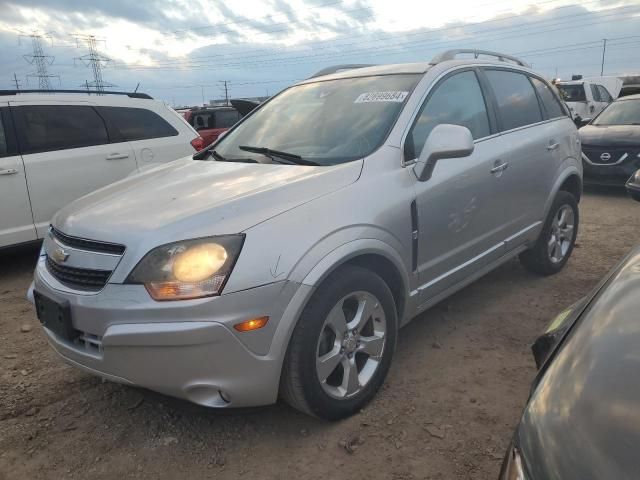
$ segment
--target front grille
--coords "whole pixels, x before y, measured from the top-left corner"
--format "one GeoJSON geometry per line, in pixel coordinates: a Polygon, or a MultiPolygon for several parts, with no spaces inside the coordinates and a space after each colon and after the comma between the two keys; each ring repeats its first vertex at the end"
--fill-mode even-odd
{"type": "Polygon", "coordinates": [[[122,255],[125,251],[125,246],[118,244],[85,239],[69,236],[63,233],[51,226],[50,229],[51,235],[65,245],[76,248],[88,251],[118,255],[122,255]]]}
{"type": "Polygon", "coordinates": [[[99,270],[69,267],[61,265],[56,263],[47,256],[46,261],[47,270],[59,281],[66,286],[79,290],[92,291],[99,291],[105,286],[112,272],[105,270],[99,270]]]}
{"type": "Polygon", "coordinates": [[[636,162],[639,160],[640,150],[640,146],[607,147],[602,146],[582,145],[582,151],[592,164],[609,165],[619,164],[627,162],[636,162]]]}

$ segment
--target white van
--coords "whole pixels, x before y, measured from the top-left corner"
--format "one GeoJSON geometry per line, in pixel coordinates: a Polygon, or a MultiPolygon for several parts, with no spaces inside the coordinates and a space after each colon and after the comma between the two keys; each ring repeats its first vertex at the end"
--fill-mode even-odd
{"type": "Polygon", "coordinates": [[[133,93],[91,95],[57,91],[49,93],[20,91],[0,91],[0,248],[42,239],[55,212],[77,198],[123,178],[150,165],[177,159],[193,153],[201,147],[200,138],[193,128],[176,112],[145,94],[133,93]]]}
{"type": "Polygon", "coordinates": [[[562,81],[555,84],[569,108],[574,119],[589,119],[593,118],[598,114],[610,103],[618,97],[623,84],[622,80],[616,77],[593,77],[570,81],[562,81]]]}

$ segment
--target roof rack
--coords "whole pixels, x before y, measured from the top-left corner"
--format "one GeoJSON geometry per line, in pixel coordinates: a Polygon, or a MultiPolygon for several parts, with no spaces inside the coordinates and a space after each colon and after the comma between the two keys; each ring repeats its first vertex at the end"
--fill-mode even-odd
{"type": "Polygon", "coordinates": [[[0,96],[5,96],[28,93],[66,93],[85,94],[89,95],[93,94],[98,95],[124,95],[131,98],[144,99],[153,99],[150,95],[144,93],[132,92],[107,91],[87,90],[83,90],[79,89],[75,90],[62,90],[58,89],[50,90],[26,89],[19,90],[0,90],[0,96]]]}
{"type": "Polygon", "coordinates": [[[481,55],[495,57],[500,61],[510,61],[524,67],[530,67],[528,64],[516,57],[506,54],[484,50],[472,49],[453,49],[442,52],[436,56],[429,62],[434,65],[441,62],[455,59],[458,54],[473,54],[477,58],[481,55]]]}
{"type": "Polygon", "coordinates": [[[374,64],[342,64],[340,65],[331,66],[323,69],[310,76],[309,79],[331,74],[336,73],[342,71],[367,67],[374,66],[374,64]]]}

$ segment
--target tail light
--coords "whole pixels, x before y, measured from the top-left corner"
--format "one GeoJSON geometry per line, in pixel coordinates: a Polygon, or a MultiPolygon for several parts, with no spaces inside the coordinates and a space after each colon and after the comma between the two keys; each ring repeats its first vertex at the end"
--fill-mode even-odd
{"type": "Polygon", "coordinates": [[[204,139],[199,136],[195,138],[190,142],[193,148],[197,151],[203,150],[206,146],[204,139]]]}

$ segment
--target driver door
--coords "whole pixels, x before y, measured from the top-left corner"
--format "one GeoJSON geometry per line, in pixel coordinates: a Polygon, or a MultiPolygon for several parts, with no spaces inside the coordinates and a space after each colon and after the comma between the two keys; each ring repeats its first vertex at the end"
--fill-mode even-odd
{"type": "Polygon", "coordinates": [[[416,204],[418,217],[418,242],[417,267],[420,283],[419,292],[422,305],[497,259],[504,253],[504,240],[508,226],[501,184],[504,180],[500,171],[502,142],[500,137],[492,134],[495,130],[495,122],[488,107],[476,73],[473,69],[457,70],[443,79],[429,93],[405,141],[405,161],[410,162],[419,156],[429,134],[437,124],[454,124],[468,127],[473,136],[475,148],[471,156],[438,161],[429,181],[415,183],[416,204]]]}

